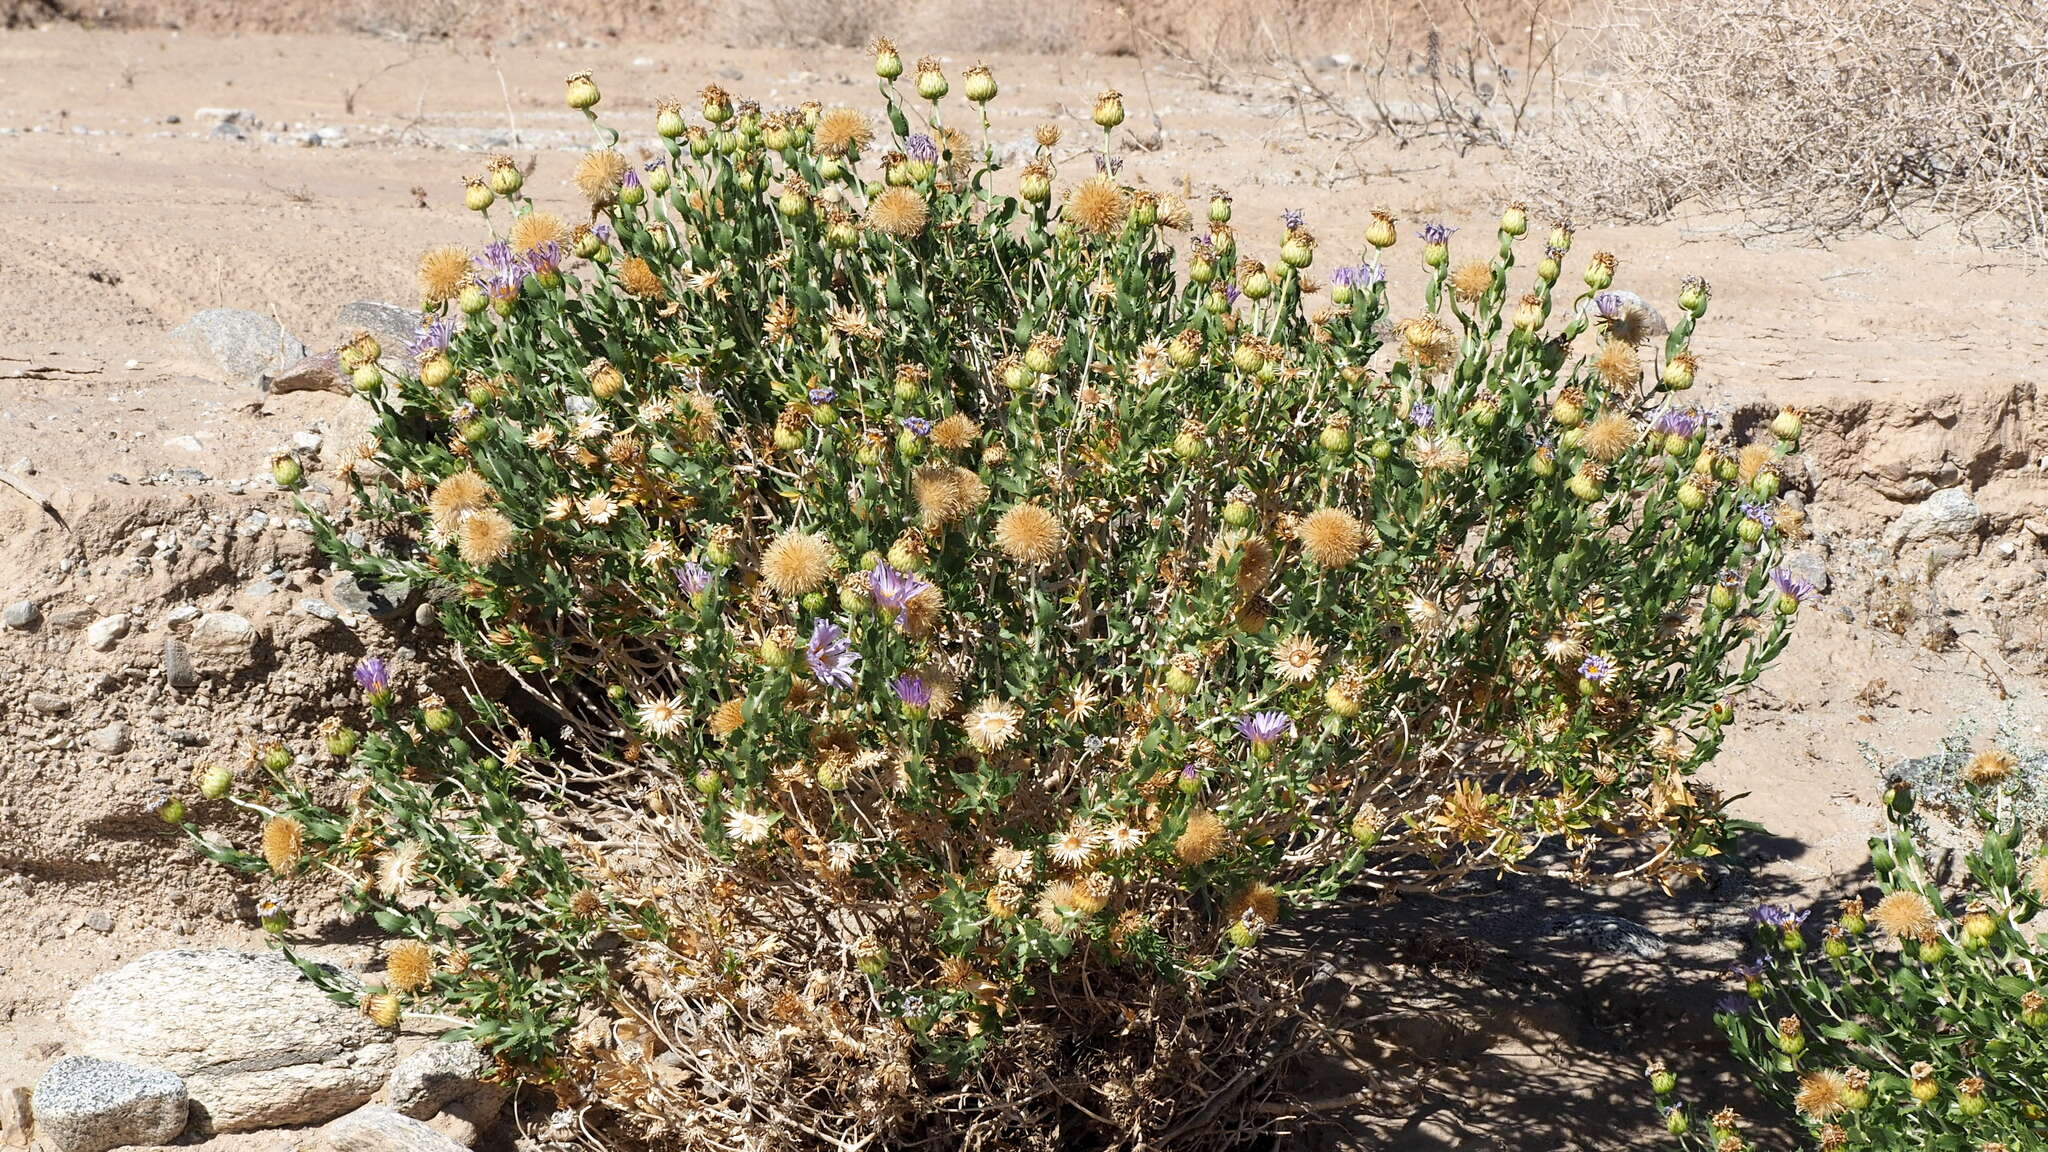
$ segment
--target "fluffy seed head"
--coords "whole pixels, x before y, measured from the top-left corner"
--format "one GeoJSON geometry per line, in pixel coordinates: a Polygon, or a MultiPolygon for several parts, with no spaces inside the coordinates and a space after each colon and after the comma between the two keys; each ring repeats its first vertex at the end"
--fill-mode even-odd
{"type": "Polygon", "coordinates": [[[1605,409],[1584,429],[1583,445],[1588,454],[1600,461],[1611,463],[1627,453],[1639,437],[1639,430],[1635,421],[1620,412],[1605,409]]]}
{"type": "Polygon", "coordinates": [[[666,297],[665,287],[659,277],[645,259],[635,256],[619,261],[618,280],[621,287],[631,295],[645,299],[662,299],[666,297]]]}
{"type": "Polygon", "coordinates": [[[960,451],[970,446],[980,434],[981,429],[975,421],[963,414],[955,413],[944,418],[932,427],[930,438],[934,444],[947,451],[960,451]]]}
{"type": "Polygon", "coordinates": [[[477,566],[487,565],[503,557],[511,550],[517,531],[510,519],[493,507],[472,512],[462,517],[457,536],[459,553],[465,562],[477,566]]]}
{"type": "Polygon", "coordinates": [[[1301,519],[1294,531],[1306,556],[1319,567],[1333,569],[1345,567],[1358,559],[1364,542],[1364,527],[1357,517],[1345,510],[1333,508],[1319,508],[1301,519]]]}
{"type": "Polygon", "coordinates": [[[1932,940],[1938,931],[1939,919],[1927,898],[1912,890],[1900,889],[1887,894],[1870,913],[1868,920],[1889,936],[1899,942],[1932,940]]]}
{"type": "Polygon", "coordinates": [[[867,210],[867,223],[874,229],[902,240],[914,239],[924,232],[929,219],[929,209],[923,198],[908,188],[890,187],[881,192],[870,204],[867,210]]]}
{"type": "Polygon", "coordinates": [[[1277,890],[1265,882],[1255,882],[1236,897],[1226,909],[1226,920],[1233,921],[1250,914],[1265,926],[1277,924],[1279,919],[1280,901],[1277,890]]]}
{"type": "Polygon", "coordinates": [[[1185,865],[1196,866],[1214,859],[1222,850],[1228,838],[1228,831],[1223,821],[1208,809],[1199,809],[1191,814],[1183,831],[1175,840],[1174,853],[1185,865]]]}
{"type": "Polygon", "coordinates": [[[1610,388],[1620,389],[1636,387],[1640,382],[1642,370],[1641,356],[1636,347],[1620,339],[1609,339],[1604,341],[1595,359],[1594,365],[1597,373],[1610,388]]]}
{"type": "Polygon", "coordinates": [[[294,818],[282,815],[269,817],[262,827],[262,853],[267,866],[273,874],[284,875],[299,861],[303,844],[303,826],[294,818]]]}
{"type": "Polygon", "coordinates": [[[1011,558],[1024,563],[1038,565],[1046,564],[1056,557],[1064,544],[1064,529],[1057,516],[1036,504],[1022,503],[1010,508],[999,517],[994,528],[994,538],[999,548],[1011,558]]]}
{"type": "Polygon", "coordinates": [[[850,108],[836,107],[822,113],[814,133],[814,146],[818,154],[825,156],[841,156],[851,151],[863,149],[872,141],[872,129],[865,115],[850,108]]]}
{"type": "Polygon", "coordinates": [[[430,309],[453,298],[459,294],[469,274],[471,265],[467,251],[460,246],[446,245],[429,249],[422,255],[417,272],[418,284],[423,305],[430,309]]]}
{"type": "Polygon", "coordinates": [[[1807,1073],[1801,1077],[1799,1089],[1794,1100],[1795,1106],[1801,1113],[1814,1120],[1826,1120],[1847,1110],[1848,1081],[1839,1071],[1824,1069],[1807,1073]]]}
{"type": "Polygon", "coordinates": [[[1493,285],[1494,271],[1486,261],[1473,261],[1461,265],[1450,275],[1449,282],[1453,292],[1459,301],[1468,305],[1478,303],[1493,285]]]}
{"type": "Polygon", "coordinates": [[[822,535],[791,530],[777,537],[764,552],[761,565],[763,579],[778,593],[786,597],[797,597],[822,588],[830,581],[832,568],[838,557],[836,549],[822,535]]]}
{"type": "Polygon", "coordinates": [[[955,465],[934,465],[918,469],[912,476],[912,493],[919,506],[926,528],[935,528],[960,520],[980,507],[987,500],[988,488],[977,473],[970,469],[955,465]]]}
{"type": "Polygon", "coordinates": [[[1128,197],[1107,175],[1098,175],[1083,181],[1070,193],[1065,216],[1084,232],[1100,236],[1112,235],[1121,229],[1128,211],[1128,197]]]}
{"type": "Polygon", "coordinates": [[[589,202],[595,207],[607,206],[615,201],[622,182],[630,166],[626,158],[614,150],[604,149],[589,151],[580,159],[574,174],[574,181],[589,202]]]}
{"type": "Polygon", "coordinates": [[[1963,766],[1962,775],[1968,783],[1978,786],[1988,786],[2006,779],[2018,767],[2018,759],[2014,754],[1996,746],[1989,746],[1979,751],[1963,766]]]}
{"type": "Polygon", "coordinates": [[[402,992],[416,992],[430,983],[435,967],[433,955],[428,946],[416,940],[404,940],[394,945],[386,955],[386,981],[390,987],[402,992]]]}
{"type": "Polygon", "coordinates": [[[509,231],[508,240],[515,253],[525,255],[551,244],[567,245],[570,238],[570,230],[561,218],[551,213],[537,211],[528,213],[518,218],[509,231]]]}
{"type": "Polygon", "coordinates": [[[428,509],[435,523],[453,526],[463,514],[487,507],[493,501],[495,494],[489,483],[473,469],[465,469],[446,478],[435,488],[428,501],[428,509]]]}
{"type": "Polygon", "coordinates": [[[720,703],[712,712],[706,722],[707,730],[716,738],[723,740],[739,730],[744,724],[744,701],[738,698],[731,698],[720,703]]]}

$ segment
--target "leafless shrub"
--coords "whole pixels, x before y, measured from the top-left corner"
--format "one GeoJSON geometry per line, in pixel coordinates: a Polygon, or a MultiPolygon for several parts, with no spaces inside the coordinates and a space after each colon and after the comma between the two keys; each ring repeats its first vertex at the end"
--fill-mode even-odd
{"type": "Polygon", "coordinates": [[[1654,0],[1618,10],[1608,29],[1615,69],[1586,96],[1561,104],[1553,131],[1525,157],[1531,185],[1552,190],[1568,209],[1593,216],[1640,220],[1660,217],[1685,200],[1738,211],[1764,229],[1821,234],[1887,224],[1916,234],[1944,221],[1983,242],[2040,244],[2048,235],[2048,124],[2040,114],[2048,88],[2048,0],[1654,0]]]}
{"type": "Polygon", "coordinates": [[[1388,138],[1403,146],[1433,139],[1462,152],[1478,146],[1513,147],[1545,96],[1555,89],[1570,0],[1521,0],[1487,5],[1464,0],[1453,11],[1389,0],[1337,7],[1318,0],[1281,0],[1277,6],[1220,10],[1218,20],[1195,26],[1155,26],[1131,17],[1134,28],[1150,49],[1171,59],[1181,73],[1211,89],[1253,98],[1277,99],[1325,139],[1345,143],[1388,138]]]}

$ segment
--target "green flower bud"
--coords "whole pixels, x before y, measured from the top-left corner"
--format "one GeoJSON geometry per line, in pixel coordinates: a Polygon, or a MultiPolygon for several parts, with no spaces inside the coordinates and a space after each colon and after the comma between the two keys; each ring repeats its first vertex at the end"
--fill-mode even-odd
{"type": "Polygon", "coordinates": [[[381,387],[384,379],[382,370],[375,363],[366,363],[354,369],[351,376],[353,386],[360,392],[373,392],[381,387]]]}
{"type": "Polygon", "coordinates": [[[600,101],[601,95],[589,72],[580,72],[568,78],[566,85],[566,100],[569,107],[577,111],[586,111],[595,107],[600,101]]]}
{"type": "Polygon", "coordinates": [[[984,65],[979,64],[967,71],[963,90],[966,97],[973,103],[984,104],[994,99],[999,89],[991,71],[984,65]]]}
{"type": "Polygon", "coordinates": [[[330,756],[339,759],[344,759],[352,755],[358,745],[361,736],[354,730],[346,727],[338,727],[326,736],[326,749],[330,756]]]}
{"type": "Polygon", "coordinates": [[[458,297],[458,307],[466,315],[473,316],[479,314],[490,305],[490,296],[480,287],[473,284],[463,286],[458,297]]]}
{"type": "Polygon", "coordinates": [[[1219,224],[1228,222],[1232,216],[1232,202],[1230,196],[1219,194],[1212,197],[1208,205],[1207,214],[1210,222],[1219,224]]]}
{"type": "Polygon", "coordinates": [[[1121,124],[1125,118],[1125,111],[1120,93],[1113,90],[1105,90],[1097,96],[1092,115],[1093,122],[1106,130],[1113,129],[1121,124]]]}
{"type": "Polygon", "coordinates": [[[157,814],[162,821],[168,824],[181,824],[185,822],[187,815],[187,810],[183,800],[174,797],[166,800],[158,807],[157,814]]]}
{"type": "Polygon", "coordinates": [[[1318,440],[1320,449],[1326,454],[1337,455],[1349,452],[1353,445],[1353,436],[1350,429],[1334,425],[1328,425],[1321,430],[1318,440]]]}
{"type": "Polygon", "coordinates": [[[489,209],[497,198],[489,184],[484,181],[473,179],[465,183],[465,206],[472,211],[483,212],[489,209]]]}
{"type": "Polygon", "coordinates": [[[296,458],[288,454],[281,454],[272,460],[272,474],[274,482],[281,488],[289,489],[297,487],[303,479],[303,466],[296,458]]]}
{"type": "Polygon", "coordinates": [[[688,130],[679,105],[672,103],[664,103],[657,109],[657,133],[665,139],[673,140],[682,137],[688,130]]]}
{"type": "Polygon", "coordinates": [[[1224,522],[1231,527],[1242,528],[1248,526],[1254,518],[1254,509],[1248,504],[1239,500],[1230,500],[1223,506],[1222,515],[1224,522]]]}
{"type": "Polygon", "coordinates": [[[232,768],[218,762],[208,764],[201,769],[199,780],[199,790],[202,797],[209,800],[220,799],[228,793],[233,783],[234,775],[232,768]]]}
{"type": "Polygon", "coordinates": [[[456,730],[460,723],[458,715],[451,709],[446,707],[432,707],[425,710],[422,717],[423,723],[429,731],[439,734],[446,734],[456,730]]]}
{"type": "Polygon", "coordinates": [[[699,770],[695,773],[693,783],[699,793],[707,797],[714,795],[719,791],[723,783],[723,776],[715,769],[707,767],[699,770]]]}

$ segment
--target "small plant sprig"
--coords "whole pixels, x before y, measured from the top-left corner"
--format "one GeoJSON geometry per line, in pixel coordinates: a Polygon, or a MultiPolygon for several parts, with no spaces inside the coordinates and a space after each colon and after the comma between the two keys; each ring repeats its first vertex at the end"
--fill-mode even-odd
{"type": "MultiPolygon", "coordinates": [[[[1259,939],[1287,908],[1359,889],[1433,891],[1477,870],[1526,867],[1553,844],[1567,873],[1684,881],[1717,851],[1727,828],[1718,796],[1687,778],[1718,749],[1737,694],[1781,651],[1809,587],[1775,564],[1801,514],[1776,498],[1800,421],[1786,411],[1759,442],[1741,443],[1672,398],[1695,383],[1692,335],[1710,292],[1689,279],[1669,325],[1596,253],[1575,296],[1558,294],[1573,231],[1558,224],[1533,268],[1518,266],[1527,213],[1506,209],[1486,252],[1456,260],[1448,225],[1420,229],[1426,309],[1391,317],[1385,280],[1398,229],[1384,213],[1324,283],[1310,273],[1328,249],[1293,211],[1271,260],[1241,250],[1227,194],[1198,207],[1121,179],[1115,92],[1094,104],[1103,151],[1060,191],[1056,125],[1038,128],[1019,172],[942,121],[944,68],[920,59],[906,99],[902,56],[884,42],[875,51],[883,117],[816,105],[770,112],[714,87],[656,110],[657,159],[629,163],[587,73],[567,89],[598,135],[574,173],[592,222],[574,225],[529,198],[518,166],[494,159],[467,190],[489,242],[432,249],[419,266],[427,322],[402,360],[361,336],[342,355],[379,421],[346,476],[373,533],[315,524],[340,565],[428,590],[455,654],[504,669],[560,729],[557,750],[446,764],[436,743],[380,731],[366,758],[357,853],[384,858],[392,829],[440,860],[467,929],[517,935],[533,983],[452,1004],[479,1036],[530,1057],[648,1130],[730,1140],[985,1127],[987,1115],[1139,1142],[1236,1112],[1253,1080],[1202,1054],[1284,1050],[1259,939]],[[779,1102],[756,1114],[701,1087],[742,1084],[779,1102]],[[560,902],[588,883],[605,914],[570,918],[560,902]],[[591,932],[629,939],[608,962],[591,932]],[[558,1045],[578,996],[586,1019],[558,1045]]],[[[399,918],[416,935],[448,922],[441,904],[399,918]]],[[[963,94],[983,112],[998,86],[976,68],[963,94]]]]}
{"type": "MultiPolygon", "coordinates": [[[[1716,1017],[1754,1085],[1803,1120],[1816,1149],[2016,1151],[2048,1142],[2048,1001],[2039,933],[2028,933],[2048,900],[2048,859],[2039,844],[2026,848],[2023,824],[2005,814],[2014,793],[2031,793],[2020,757],[1995,745],[1939,758],[1955,781],[1948,791],[1967,795],[1982,844],[1967,856],[1961,890],[1944,893],[1924,852],[1928,831],[1910,784],[1895,780],[1883,796],[1889,829],[1870,843],[1880,897],[1873,904],[1851,897],[1822,930],[1805,913],[1768,905],[1754,912],[1756,953],[1733,971],[1741,991],[1725,999],[1716,1017]]],[[[1677,1078],[1661,1064],[1651,1067],[1651,1089],[1680,1147],[1730,1152],[1749,1148],[1739,1115],[1726,1108],[1703,1118],[1676,1101],[1677,1078]]],[[[2029,772],[2048,769],[2048,758],[2036,756],[2029,772]]]]}

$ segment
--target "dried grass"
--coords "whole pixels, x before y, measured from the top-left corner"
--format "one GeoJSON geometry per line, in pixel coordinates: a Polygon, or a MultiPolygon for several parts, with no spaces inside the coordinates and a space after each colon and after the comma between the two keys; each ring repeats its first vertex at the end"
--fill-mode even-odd
{"type": "Polygon", "coordinates": [[[2048,94],[2048,0],[1658,0],[1617,8],[1603,34],[1614,69],[1588,94],[1559,104],[1555,123],[1523,159],[1529,182],[1575,213],[1645,221],[1666,215],[1683,201],[1732,210],[1768,230],[1825,235],[1881,225],[1917,234],[1948,223],[1979,242],[2041,244],[2048,239],[2048,122],[2041,113],[2048,94]]]}

